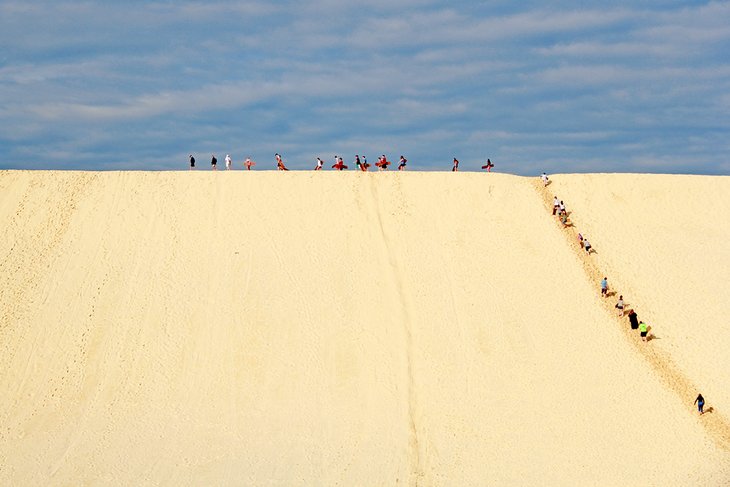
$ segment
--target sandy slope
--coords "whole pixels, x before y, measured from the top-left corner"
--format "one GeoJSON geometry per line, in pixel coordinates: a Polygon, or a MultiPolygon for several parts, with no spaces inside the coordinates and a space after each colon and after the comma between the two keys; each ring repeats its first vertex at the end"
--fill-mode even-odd
{"type": "MultiPolygon", "coordinates": [[[[388,173],[123,173],[0,172],[0,485],[720,485],[730,479],[730,454],[718,445],[717,436],[661,376],[601,300],[581,257],[545,209],[544,194],[534,180],[498,174],[388,173]]],[[[584,195],[609,186],[607,176],[578,181],[557,178],[554,187],[574,201],[574,220],[584,211],[595,214],[595,228],[588,227],[601,261],[654,324],[660,339],[650,345],[669,347],[670,337],[682,332],[681,321],[664,324],[663,301],[642,290],[646,284],[604,248],[613,246],[645,265],[673,256],[662,247],[605,241],[598,224],[613,225],[609,201],[601,204],[584,195]]],[[[720,390],[725,371],[719,366],[705,371],[700,364],[709,350],[688,340],[672,338],[675,370],[701,385],[718,418],[728,406],[720,390]]],[[[706,178],[699,188],[729,206],[723,178],[706,178]]],[[[656,214],[674,240],[685,241],[691,237],[676,220],[656,214]]],[[[636,182],[656,190],[675,179],[656,175],[636,182]]],[[[685,300],[711,302],[698,287],[684,285],[685,300]]],[[[730,235],[730,223],[709,223],[720,242],[730,235]]],[[[708,212],[694,216],[697,226],[714,217],[708,212]]],[[[706,306],[705,322],[722,318],[706,306]]],[[[728,295],[715,280],[717,301],[728,295]]]]}

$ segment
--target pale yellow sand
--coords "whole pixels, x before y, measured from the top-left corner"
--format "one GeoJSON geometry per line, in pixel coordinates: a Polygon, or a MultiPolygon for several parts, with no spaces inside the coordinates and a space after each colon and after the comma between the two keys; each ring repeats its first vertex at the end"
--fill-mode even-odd
{"type": "MultiPolygon", "coordinates": [[[[693,210],[691,230],[712,228],[712,250],[726,269],[730,223],[709,209],[696,215],[695,202],[679,202],[679,216],[656,205],[654,216],[629,215],[630,222],[651,222],[642,235],[648,246],[617,230],[611,201],[594,201],[587,195],[611,189],[610,176],[555,177],[555,186],[600,253],[589,265],[545,207],[546,194],[536,180],[497,174],[308,172],[80,173],[0,171],[0,485],[663,485],[726,484],[730,479],[730,455],[718,436],[725,424],[727,359],[714,357],[730,340],[726,333],[703,338],[696,327],[676,315],[704,305],[702,319],[717,332],[727,314],[727,291],[721,269],[703,274],[702,285],[677,281],[680,271],[663,271],[664,286],[656,288],[650,262],[665,270],[683,241],[691,248],[696,234],[682,223],[693,210]],[[667,349],[670,373],[661,374],[663,355],[648,356],[599,296],[591,265],[605,270],[661,338],[647,345],[667,349]],[[698,386],[717,412],[699,419],[672,379],[698,386]],[[664,230],[676,246],[661,246],[652,229],[664,230]],[[621,257],[625,253],[642,266],[635,274],[621,257]],[[671,308],[675,287],[681,284],[684,296],[671,308]]],[[[693,182],[699,194],[727,210],[730,200],[726,178],[704,178],[693,182]]],[[[634,181],[652,191],[682,187],[681,177],[647,176],[634,181]]]]}

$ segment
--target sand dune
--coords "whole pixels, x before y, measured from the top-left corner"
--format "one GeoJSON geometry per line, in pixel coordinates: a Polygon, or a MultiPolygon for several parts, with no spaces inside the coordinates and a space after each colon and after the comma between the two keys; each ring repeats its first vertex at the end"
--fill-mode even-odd
{"type": "Polygon", "coordinates": [[[720,485],[730,481],[730,454],[722,438],[730,399],[722,389],[728,360],[721,350],[730,340],[722,325],[730,299],[721,273],[727,266],[729,179],[656,176],[556,176],[548,190],[565,198],[577,227],[585,228],[598,252],[589,263],[546,209],[547,194],[537,180],[499,174],[289,172],[105,173],[4,171],[0,175],[0,485],[118,484],[133,485],[720,485]],[[594,273],[605,271],[659,337],[642,348],[599,295],[594,273]],[[700,388],[715,412],[700,418],[691,408],[693,388],[700,388]]]}

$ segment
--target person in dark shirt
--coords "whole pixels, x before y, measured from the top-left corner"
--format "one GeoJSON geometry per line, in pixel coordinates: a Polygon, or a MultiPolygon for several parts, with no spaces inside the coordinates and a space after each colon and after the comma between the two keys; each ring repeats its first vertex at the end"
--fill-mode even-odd
{"type": "Polygon", "coordinates": [[[699,393],[693,404],[697,404],[700,415],[704,414],[703,410],[705,402],[703,396],[699,393]]]}
{"type": "Polygon", "coordinates": [[[191,170],[195,168],[195,159],[192,154],[189,156],[190,168],[191,170]]]}
{"type": "Polygon", "coordinates": [[[217,170],[217,159],[214,154],[212,156],[211,162],[212,170],[217,170]]]}
{"type": "Polygon", "coordinates": [[[628,315],[629,321],[630,321],[631,329],[638,329],[639,324],[638,323],[638,317],[635,311],[631,310],[628,315]]]}

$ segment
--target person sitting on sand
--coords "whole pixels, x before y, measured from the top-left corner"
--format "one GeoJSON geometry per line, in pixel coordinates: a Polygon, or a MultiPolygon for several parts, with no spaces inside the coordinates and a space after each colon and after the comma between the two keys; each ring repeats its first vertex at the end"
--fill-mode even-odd
{"type": "Polygon", "coordinates": [[[628,316],[631,328],[632,329],[638,329],[639,325],[638,321],[638,317],[635,311],[633,309],[629,312],[628,316]]]}
{"type": "Polygon", "coordinates": [[[454,158],[453,161],[452,172],[456,172],[458,171],[459,163],[458,159],[454,158]]]}
{"type": "Polygon", "coordinates": [[[699,393],[693,404],[697,404],[698,408],[699,414],[702,415],[704,414],[704,410],[703,410],[705,402],[704,397],[700,394],[699,393]]]}
{"type": "Polygon", "coordinates": [[[246,170],[251,170],[251,167],[256,165],[256,163],[251,160],[248,156],[244,162],[244,166],[246,167],[246,170]]]}
{"type": "Polygon", "coordinates": [[[647,342],[647,340],[648,326],[642,321],[640,321],[638,326],[640,333],[641,338],[643,342],[647,342]]]}

